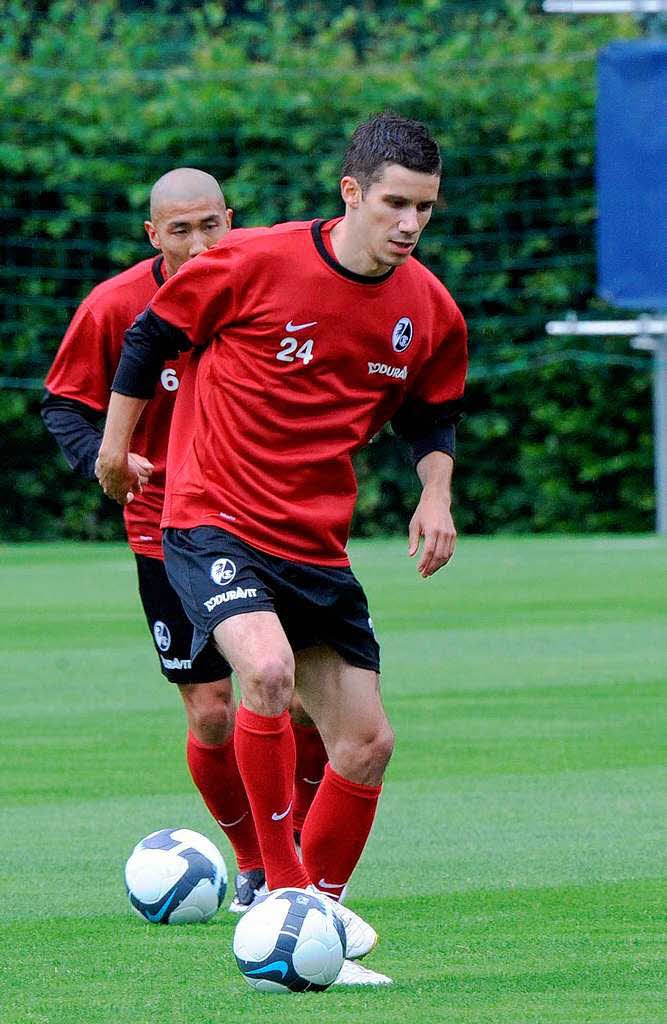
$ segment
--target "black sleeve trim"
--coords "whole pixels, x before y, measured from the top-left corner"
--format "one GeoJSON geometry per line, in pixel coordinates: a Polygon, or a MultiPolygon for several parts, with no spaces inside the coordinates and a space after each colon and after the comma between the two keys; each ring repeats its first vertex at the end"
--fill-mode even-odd
{"type": "Polygon", "coordinates": [[[452,424],[435,428],[430,434],[411,442],[413,466],[417,464],[424,457],[434,451],[444,452],[455,460],[456,452],[456,427],[452,424]]]}
{"type": "Polygon", "coordinates": [[[427,403],[418,399],[408,398],[391,420],[392,426],[396,434],[410,443],[414,465],[432,451],[442,451],[455,458],[456,427],[462,417],[463,399],[453,400],[440,403],[427,403]]]}
{"type": "Polygon", "coordinates": [[[415,441],[429,434],[438,427],[455,426],[461,421],[463,410],[463,401],[459,399],[433,404],[417,399],[408,398],[391,420],[392,427],[397,435],[409,441],[415,441]]]}
{"type": "Polygon", "coordinates": [[[102,414],[81,402],[53,394],[46,390],[41,405],[41,417],[47,429],[56,440],[70,468],[88,479],[95,479],[94,467],[103,434],[97,426],[102,414]]]}
{"type": "Polygon", "coordinates": [[[126,332],[120,360],[111,389],[126,396],[145,399],[152,398],[164,362],[170,359],[176,359],[180,353],[192,347],[187,335],[182,331],[156,315],[149,307],[136,318],[133,324],[126,332]]]}

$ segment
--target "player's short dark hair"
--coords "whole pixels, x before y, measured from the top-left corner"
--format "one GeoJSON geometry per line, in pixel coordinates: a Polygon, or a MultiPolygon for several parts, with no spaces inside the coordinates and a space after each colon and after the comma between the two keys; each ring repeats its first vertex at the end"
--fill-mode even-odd
{"type": "Polygon", "coordinates": [[[438,144],[422,123],[389,111],[374,116],[356,128],[345,155],[342,171],[343,176],[353,176],[359,183],[363,192],[382,176],[384,164],[395,163],[407,169],[427,174],[440,175],[442,167],[438,144]]]}

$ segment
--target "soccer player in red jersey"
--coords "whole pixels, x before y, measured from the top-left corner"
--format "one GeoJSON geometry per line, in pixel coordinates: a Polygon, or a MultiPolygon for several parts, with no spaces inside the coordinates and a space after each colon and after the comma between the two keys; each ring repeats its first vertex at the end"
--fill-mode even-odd
{"type": "MultiPolygon", "coordinates": [[[[210,810],[232,842],[239,864],[233,910],[244,910],[265,881],[260,852],[250,810],[237,767],[232,738],[235,710],[229,665],[214,648],[192,671],[190,654],[193,629],[164,571],[160,525],[163,502],[168,435],[174,404],[187,356],[183,355],[164,365],[156,395],[135,429],[132,446],[151,457],[132,453],[128,460],[142,479],[142,492],[124,511],[127,539],[136,559],[140,595],[163,674],[178,686],[184,702],[188,727],[187,758],[191,774],[210,810]]],[[[124,332],[167,279],[171,278],[186,261],[210,248],[230,230],[232,214],[214,177],[193,168],[178,168],[161,177],[151,189],[150,219],[144,223],[150,242],[161,253],[98,285],[80,305],[66,333],[46,380],[42,414],[45,424],[58,441],[71,467],[92,480],[101,436],[96,424],[107,408],[113,376],[119,359],[124,332]]],[[[318,733],[298,706],[294,728],[302,764],[297,776],[295,798],[304,816],[327,758],[318,733]]]]}
{"type": "MultiPolygon", "coordinates": [[[[134,425],[157,381],[164,361],[184,349],[194,348],[179,394],[171,431],[163,528],[166,569],[194,626],[193,661],[216,644],[236,671],[243,697],[234,728],[237,759],[251,805],[270,888],[311,885],[335,900],[352,873],[370,832],[394,737],[379,695],[379,654],[363,591],[351,571],[345,547],[357,489],[350,456],[388,421],[410,442],[423,490],[409,527],[409,554],[416,555],[423,538],[417,571],[428,578],[451,559],[456,533],[450,510],[454,428],[466,370],[466,332],[463,317],[446,288],[411,255],[437,201],[441,170],[439,148],[422,124],[385,113],[358,127],[347,150],[341,183],[345,214],[336,220],[289,223],[266,229],[235,231],[167,283],[127,333],[95,472],[106,493],[125,504],[140,490],[141,481],[126,459],[134,425]],[[302,830],[303,865],[298,861],[291,836],[295,749],[287,708],[294,685],[325,740],[329,763],[302,830]]],[[[349,958],[365,956],[378,937],[352,910],[335,905],[346,928],[349,958]]]]}

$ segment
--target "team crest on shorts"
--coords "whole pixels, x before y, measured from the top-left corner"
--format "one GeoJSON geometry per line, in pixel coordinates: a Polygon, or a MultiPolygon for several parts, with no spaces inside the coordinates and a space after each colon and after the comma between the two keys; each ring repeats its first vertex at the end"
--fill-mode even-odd
{"type": "Polygon", "coordinates": [[[156,645],[160,651],[166,651],[169,649],[171,642],[171,637],[169,629],[165,623],[157,619],[153,626],[153,633],[156,645]]]}
{"type": "Polygon", "coordinates": [[[235,577],[237,572],[235,563],[230,559],[222,557],[213,562],[210,571],[210,577],[217,585],[226,585],[232,582],[235,577]]]}
{"type": "Polygon", "coordinates": [[[409,317],[402,317],[397,322],[392,333],[392,347],[397,352],[404,352],[409,346],[413,337],[413,327],[412,322],[409,317]]]}

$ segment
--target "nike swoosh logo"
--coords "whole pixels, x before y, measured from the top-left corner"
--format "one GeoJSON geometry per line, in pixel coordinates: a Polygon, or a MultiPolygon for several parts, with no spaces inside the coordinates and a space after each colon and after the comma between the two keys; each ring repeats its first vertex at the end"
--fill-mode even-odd
{"type": "Polygon", "coordinates": [[[333,884],[327,883],[324,879],[320,879],[318,883],[318,887],[324,889],[341,889],[345,887],[345,883],[339,884],[333,884]]]}
{"type": "Polygon", "coordinates": [[[174,890],[168,899],[156,914],[152,914],[146,910],[144,912],[147,919],[154,923],[160,922],[166,913],[176,894],[174,890]]]}
{"type": "Polygon", "coordinates": [[[310,779],[306,777],[302,777],[302,781],[303,781],[311,785],[319,785],[322,780],[322,778],[315,780],[310,779]]]}
{"type": "Polygon", "coordinates": [[[294,325],[291,320],[287,323],[285,328],[287,332],[296,332],[311,326],[315,326],[318,322],[317,321],[294,325]]]}
{"type": "Polygon", "coordinates": [[[289,812],[292,806],[292,802],[291,800],[286,810],[286,811],[280,814],[272,813],[272,820],[277,821],[281,820],[285,818],[289,812]]]}
{"type": "Polygon", "coordinates": [[[256,969],[244,973],[250,975],[254,975],[265,974],[274,971],[280,972],[282,978],[284,978],[288,970],[288,964],[284,961],[277,961],[256,969]]]}
{"type": "Polygon", "coordinates": [[[219,819],[217,819],[220,826],[226,828],[232,827],[238,824],[244,819],[248,812],[244,812],[239,818],[234,821],[230,823],[226,823],[219,819]]]}

